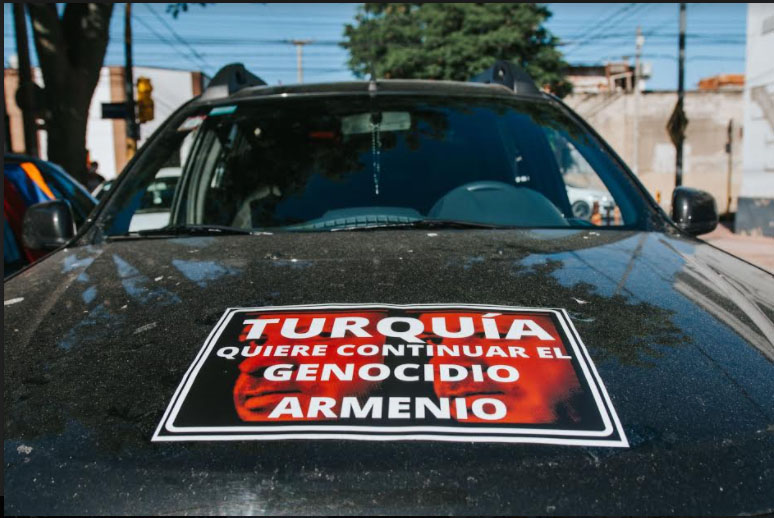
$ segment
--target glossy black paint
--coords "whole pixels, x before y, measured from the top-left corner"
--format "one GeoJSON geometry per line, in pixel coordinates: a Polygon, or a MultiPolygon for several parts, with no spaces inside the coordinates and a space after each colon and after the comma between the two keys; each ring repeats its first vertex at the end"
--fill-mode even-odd
{"type": "Polygon", "coordinates": [[[591,230],[405,230],[117,240],[62,249],[5,283],[5,301],[22,298],[4,307],[5,513],[38,514],[52,513],[417,514],[754,514],[774,511],[774,276],[701,242],[675,233],[591,230]],[[416,442],[299,441],[194,443],[150,443],[150,438],[175,389],[211,329],[226,307],[330,303],[468,303],[567,308],[606,386],[632,447],[625,449],[537,445],[416,442]]]}
{"type": "Polygon", "coordinates": [[[692,235],[700,235],[710,232],[716,228],[718,221],[718,215],[715,201],[712,195],[704,191],[688,187],[680,186],[673,191],[672,202],[672,219],[680,229],[692,235]]]}
{"type": "Polygon", "coordinates": [[[30,206],[24,214],[23,224],[22,239],[25,247],[35,250],[51,251],[64,245],[75,235],[76,229],[71,204],[66,200],[52,200],[30,206]]]}

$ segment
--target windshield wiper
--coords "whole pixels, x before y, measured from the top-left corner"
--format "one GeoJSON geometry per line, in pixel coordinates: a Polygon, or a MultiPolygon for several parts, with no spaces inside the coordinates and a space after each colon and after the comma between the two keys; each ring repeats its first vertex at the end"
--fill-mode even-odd
{"type": "Polygon", "coordinates": [[[377,223],[366,225],[356,225],[336,228],[332,228],[331,231],[359,231],[389,229],[399,229],[403,228],[418,229],[439,229],[443,228],[452,229],[492,229],[515,228],[509,226],[465,221],[438,219],[422,219],[413,221],[405,222],[377,223]]]}
{"type": "MultiPolygon", "coordinates": [[[[126,234],[108,237],[112,239],[139,239],[147,237],[211,236],[218,235],[257,235],[266,234],[266,231],[255,229],[248,229],[217,225],[175,225],[160,228],[134,231],[126,234]]],[[[464,221],[433,219],[420,220],[401,222],[391,222],[332,227],[328,231],[360,231],[390,229],[493,229],[514,228],[506,226],[464,221]]]]}
{"type": "Polygon", "coordinates": [[[247,235],[260,234],[258,232],[248,229],[218,225],[174,225],[153,229],[149,229],[130,232],[126,234],[117,236],[111,236],[112,239],[130,238],[153,237],[184,236],[201,236],[224,235],[247,235]]]}

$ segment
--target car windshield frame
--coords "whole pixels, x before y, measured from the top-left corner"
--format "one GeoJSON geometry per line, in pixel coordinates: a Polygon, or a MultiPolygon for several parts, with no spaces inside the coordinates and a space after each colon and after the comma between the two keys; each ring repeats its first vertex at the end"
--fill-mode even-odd
{"type": "MultiPolygon", "coordinates": [[[[561,227],[570,229],[589,228],[596,230],[662,230],[668,226],[668,220],[663,212],[628,168],[612,149],[589,125],[557,99],[550,96],[523,96],[495,91],[474,95],[423,90],[419,91],[387,91],[376,94],[365,92],[340,92],[334,91],[263,95],[247,95],[206,102],[194,100],[182,107],[159,128],[149,143],[127,167],[127,171],[117,179],[97,213],[93,218],[97,231],[91,234],[94,239],[109,238],[123,234],[109,232],[108,223],[114,223],[116,208],[120,206],[122,196],[131,192],[131,185],[142,178],[143,169],[148,167],[154,154],[158,155],[160,149],[169,148],[169,137],[180,134],[180,127],[185,121],[206,115],[218,107],[232,107],[246,103],[259,105],[268,102],[293,102],[298,99],[323,101],[341,98],[411,97],[432,102],[439,97],[456,99],[463,102],[470,99],[478,101],[482,99],[500,103],[521,102],[538,103],[551,106],[562,117],[584,134],[615,171],[616,179],[626,198],[635,206],[637,217],[635,221],[613,226],[577,226],[561,227]]],[[[186,160],[181,177],[181,185],[190,179],[189,164],[186,160]]],[[[501,228],[522,228],[526,229],[559,228],[550,226],[515,226],[508,225],[501,228]]],[[[277,232],[283,232],[282,226],[253,229],[277,232]]],[[[195,156],[201,140],[198,136],[190,155],[195,156]]]]}

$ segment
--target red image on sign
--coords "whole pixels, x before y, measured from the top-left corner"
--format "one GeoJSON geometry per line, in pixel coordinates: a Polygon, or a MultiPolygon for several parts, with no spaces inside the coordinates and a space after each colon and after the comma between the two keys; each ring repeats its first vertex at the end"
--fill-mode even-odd
{"type": "MultiPolygon", "coordinates": [[[[366,364],[383,361],[383,357],[379,355],[366,356],[353,352],[352,356],[339,354],[339,348],[348,344],[359,346],[373,342],[376,322],[387,313],[373,312],[350,313],[345,319],[329,319],[320,314],[291,313],[283,315],[284,322],[292,324],[286,328],[278,325],[265,329],[259,340],[249,340],[250,354],[274,344],[283,344],[289,340],[280,332],[285,329],[299,340],[312,333],[319,339],[322,335],[330,337],[335,330],[331,328],[338,323],[339,327],[365,322],[360,333],[369,337],[347,336],[326,339],[325,348],[306,345],[298,346],[278,363],[276,357],[257,355],[243,359],[239,366],[240,373],[234,386],[234,404],[239,417],[244,421],[262,421],[293,420],[289,418],[273,419],[268,416],[285,397],[297,397],[301,408],[309,408],[313,398],[331,398],[339,400],[346,396],[361,397],[374,389],[378,382],[356,378],[348,379],[325,380],[309,375],[295,376],[291,373],[305,372],[313,365],[335,365],[346,369],[345,365],[353,365],[352,371],[366,364]],[[286,365],[281,374],[269,380],[264,376],[266,369],[274,365],[286,365]]],[[[248,323],[243,335],[246,340],[249,333],[254,330],[255,324],[248,323]]],[[[316,414],[311,420],[326,419],[324,414],[316,414]]],[[[342,352],[347,353],[348,349],[344,348],[342,352]]]]}
{"type": "Polygon", "coordinates": [[[208,338],[178,388],[152,440],[159,441],[211,440],[332,439],[486,441],[619,446],[628,445],[607,393],[586,350],[564,310],[462,305],[382,305],[370,304],[228,309],[208,338]]]}
{"type": "MultiPolygon", "coordinates": [[[[563,405],[576,418],[576,412],[567,403],[581,387],[571,362],[561,360],[570,360],[549,317],[535,314],[531,319],[518,321],[533,323],[537,334],[546,333],[550,338],[530,333],[519,338],[519,346],[506,346],[506,350],[502,349],[501,341],[487,338],[482,327],[483,319],[476,319],[473,314],[456,313],[452,314],[428,312],[421,314],[420,319],[428,324],[434,319],[447,317],[449,321],[467,319],[474,323],[474,334],[467,339],[468,345],[464,355],[455,362],[472,373],[477,367],[482,373],[494,368],[494,372],[506,371],[509,366],[519,375],[515,382],[504,382],[489,376],[481,376],[480,381],[471,375],[460,380],[444,381],[438,378],[434,382],[434,391],[438,397],[465,398],[473,402],[474,398],[486,396],[502,402],[507,411],[501,422],[514,423],[549,423],[557,421],[557,407],[563,405]],[[543,361],[550,358],[558,361],[543,361]],[[531,355],[527,350],[537,352],[531,355]],[[542,356],[537,355],[538,350],[542,356]]],[[[498,323],[498,333],[507,323],[508,318],[501,315],[492,319],[498,323]]],[[[443,356],[434,356],[429,362],[434,365],[441,365],[448,360],[443,356]]],[[[473,422],[485,422],[472,415],[469,408],[465,418],[473,422]]],[[[454,419],[460,419],[457,413],[453,410],[454,419]]]]}

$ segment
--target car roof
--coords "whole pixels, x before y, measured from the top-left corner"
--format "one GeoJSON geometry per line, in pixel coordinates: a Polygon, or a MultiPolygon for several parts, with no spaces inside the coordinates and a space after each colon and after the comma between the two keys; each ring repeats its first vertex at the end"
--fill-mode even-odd
{"type": "Polygon", "coordinates": [[[248,97],[254,97],[280,95],[317,94],[358,94],[381,93],[419,94],[454,95],[475,95],[512,97],[516,95],[525,95],[539,98],[544,96],[537,94],[516,94],[504,85],[440,80],[423,80],[387,79],[372,81],[356,81],[296,84],[289,85],[255,86],[242,89],[232,94],[229,98],[238,99],[248,97]]]}
{"type": "Polygon", "coordinates": [[[69,174],[66,170],[56,163],[37,157],[16,153],[4,153],[4,162],[7,164],[20,164],[24,162],[30,162],[35,164],[44,176],[55,176],[60,182],[64,182],[71,185],[78,190],[96,205],[97,201],[91,193],[77,180],[69,174]]]}
{"type": "Polygon", "coordinates": [[[158,172],[155,177],[156,179],[167,178],[177,178],[181,176],[182,171],[181,167],[162,167],[158,172]]]}
{"type": "Polygon", "coordinates": [[[195,100],[193,104],[209,104],[226,101],[281,96],[360,95],[374,95],[381,94],[463,96],[512,98],[516,96],[529,98],[533,100],[549,100],[552,96],[540,90],[526,72],[518,66],[504,61],[497,61],[492,67],[467,81],[438,80],[428,79],[378,79],[354,81],[309,83],[282,85],[269,85],[259,77],[251,73],[241,64],[237,63],[224,66],[212,79],[203,94],[195,100]]]}

